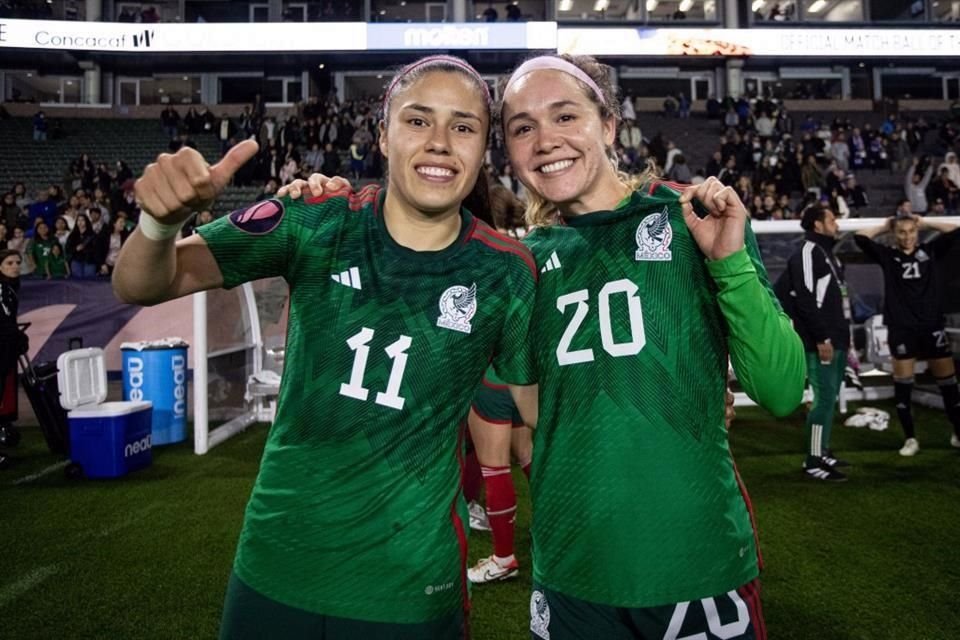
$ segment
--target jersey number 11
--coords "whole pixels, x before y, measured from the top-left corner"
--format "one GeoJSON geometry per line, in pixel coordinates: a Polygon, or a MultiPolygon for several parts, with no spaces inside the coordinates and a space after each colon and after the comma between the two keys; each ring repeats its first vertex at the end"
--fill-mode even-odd
{"type": "MultiPolygon", "coordinates": [[[[410,336],[402,335],[385,349],[386,354],[393,362],[385,392],[377,392],[374,403],[397,410],[402,410],[406,399],[398,395],[408,358],[406,351],[413,344],[410,336]]],[[[374,338],[374,329],[363,327],[359,332],[346,341],[349,348],[355,353],[350,380],[340,385],[339,394],[366,402],[370,391],[362,385],[370,350],[368,343],[374,338]]]]}

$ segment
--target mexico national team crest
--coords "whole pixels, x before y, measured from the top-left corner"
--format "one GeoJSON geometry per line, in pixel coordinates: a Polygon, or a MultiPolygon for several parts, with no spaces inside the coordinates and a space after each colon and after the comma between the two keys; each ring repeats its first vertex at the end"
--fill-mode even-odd
{"type": "Polygon", "coordinates": [[[661,212],[646,216],[638,226],[635,239],[638,247],[635,256],[636,261],[671,261],[672,253],[669,247],[672,240],[672,229],[669,223],[669,211],[666,205],[661,212]]]}
{"type": "Polygon", "coordinates": [[[474,282],[469,288],[459,285],[455,285],[446,289],[440,298],[439,305],[440,315],[437,320],[437,326],[469,334],[472,329],[470,321],[477,311],[477,288],[474,282]]]}
{"type": "Polygon", "coordinates": [[[247,208],[233,212],[229,216],[230,221],[240,230],[255,235],[262,235],[273,231],[279,224],[284,214],[283,204],[278,200],[271,199],[256,203],[247,208]]]}
{"type": "Polygon", "coordinates": [[[530,606],[531,631],[535,636],[544,640],[550,640],[549,624],[550,622],[550,609],[544,593],[539,590],[534,590],[531,595],[530,606]]]}

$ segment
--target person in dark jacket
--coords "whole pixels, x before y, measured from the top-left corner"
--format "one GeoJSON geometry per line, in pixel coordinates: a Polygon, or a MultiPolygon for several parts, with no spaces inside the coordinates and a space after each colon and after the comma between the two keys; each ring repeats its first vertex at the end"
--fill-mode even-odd
{"type": "MultiPolygon", "coordinates": [[[[13,397],[17,394],[15,372],[19,355],[26,351],[25,335],[20,332],[17,324],[18,306],[18,298],[20,286],[20,271],[22,259],[18,251],[2,249],[0,253],[0,400],[7,395],[6,384],[14,384],[13,397]]],[[[11,421],[16,418],[16,414],[4,412],[0,419],[0,425],[7,433],[12,427],[11,421]]],[[[9,457],[0,452],[0,470],[9,464],[9,457]]]]}
{"type": "Polygon", "coordinates": [[[809,380],[814,392],[813,404],[806,423],[808,450],[802,467],[807,478],[825,481],[844,481],[847,476],[836,468],[848,464],[834,456],[830,448],[830,436],[835,404],[842,380],[850,338],[850,307],[845,283],[843,266],[832,252],[839,231],[835,213],[826,205],[814,204],[802,211],[801,226],[806,232],[804,245],[788,260],[794,324],[804,343],[809,380]]]}

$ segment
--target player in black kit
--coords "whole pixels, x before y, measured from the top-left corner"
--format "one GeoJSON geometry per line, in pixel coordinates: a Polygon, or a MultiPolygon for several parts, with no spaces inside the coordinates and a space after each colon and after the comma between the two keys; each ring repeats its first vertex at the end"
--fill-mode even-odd
{"type": "Polygon", "coordinates": [[[905,436],[905,442],[899,453],[904,456],[913,456],[920,449],[915,434],[910,401],[914,379],[915,360],[926,360],[942,394],[946,413],[955,430],[950,441],[953,447],[960,448],[960,400],[954,363],[945,331],[941,300],[941,286],[937,263],[949,251],[960,246],[960,227],[950,224],[908,214],[889,218],[884,224],[858,231],[855,237],[856,243],[867,256],[882,267],[885,284],[884,320],[888,328],[888,342],[893,360],[896,408],[905,436]],[[941,231],[940,235],[928,242],[919,243],[918,232],[926,229],[941,231]],[[893,232],[895,246],[891,248],[872,239],[885,232],[893,232]]]}

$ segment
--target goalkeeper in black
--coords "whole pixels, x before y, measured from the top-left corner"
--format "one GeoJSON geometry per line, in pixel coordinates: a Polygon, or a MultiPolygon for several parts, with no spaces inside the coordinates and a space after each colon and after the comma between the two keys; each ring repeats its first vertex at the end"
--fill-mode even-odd
{"type": "Polygon", "coordinates": [[[881,225],[858,231],[855,237],[856,243],[867,256],[881,266],[884,274],[884,321],[888,328],[888,343],[893,361],[896,409],[905,435],[905,442],[899,453],[904,456],[914,456],[919,450],[911,410],[911,397],[914,381],[914,368],[917,360],[926,360],[944,399],[945,411],[954,429],[950,442],[953,447],[960,448],[960,399],[954,362],[945,330],[942,306],[942,284],[937,263],[950,251],[960,249],[960,226],[907,214],[889,218],[881,225]],[[919,243],[920,230],[934,230],[942,233],[928,242],[919,243]],[[878,243],[873,238],[890,231],[894,239],[894,247],[878,243]]]}

